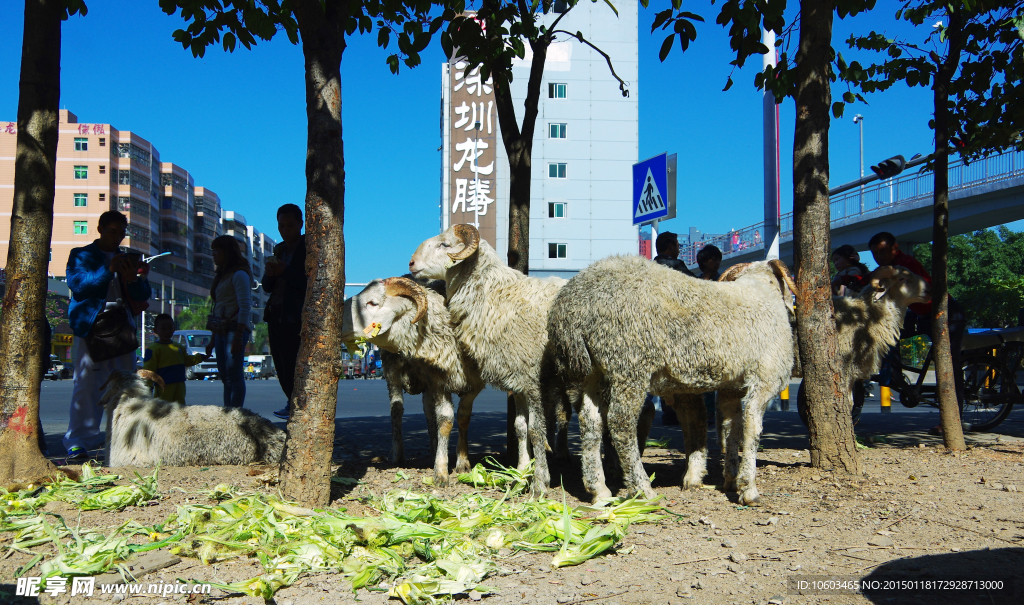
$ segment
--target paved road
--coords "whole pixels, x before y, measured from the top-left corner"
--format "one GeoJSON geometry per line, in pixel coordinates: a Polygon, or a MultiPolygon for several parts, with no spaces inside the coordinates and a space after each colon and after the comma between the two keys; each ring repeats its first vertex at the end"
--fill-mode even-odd
{"type": "MultiPolygon", "coordinates": [[[[336,430],[340,457],[386,455],[390,447],[390,413],[385,381],[379,380],[344,380],[339,383],[336,430]]],[[[891,413],[882,413],[876,388],[875,394],[867,400],[857,431],[859,435],[886,435],[888,442],[896,444],[941,443],[941,437],[928,436],[926,431],[939,423],[939,410],[929,407],[905,408],[894,401],[891,413]]],[[[504,452],[506,394],[489,387],[475,400],[471,436],[471,452],[496,454],[504,452]]],[[[41,409],[43,424],[52,454],[62,453],[61,438],[67,427],[72,380],[44,381],[42,386],[41,409]]],[[[762,445],[769,448],[786,447],[801,449],[807,446],[806,429],[795,414],[795,400],[788,411],[769,411],[765,418],[762,445]]],[[[272,416],[272,411],[284,406],[284,397],[276,380],[247,381],[246,408],[264,416],[283,428],[284,424],[272,416]]],[[[406,395],[404,429],[409,457],[425,456],[427,447],[426,429],[421,397],[406,395]]],[[[1011,439],[1024,438],[1024,406],[1018,406],[993,433],[971,433],[968,438],[977,443],[991,442],[1000,436],[1011,439]]],[[[223,388],[219,381],[190,381],[188,385],[188,403],[198,405],[222,405],[223,388]]],[[[678,427],[662,427],[659,420],[652,431],[652,437],[670,437],[672,447],[682,447],[682,437],[678,427]]],[[[574,450],[578,449],[578,430],[574,421],[570,429],[574,450]]],[[[789,389],[795,399],[797,380],[789,389]]]]}

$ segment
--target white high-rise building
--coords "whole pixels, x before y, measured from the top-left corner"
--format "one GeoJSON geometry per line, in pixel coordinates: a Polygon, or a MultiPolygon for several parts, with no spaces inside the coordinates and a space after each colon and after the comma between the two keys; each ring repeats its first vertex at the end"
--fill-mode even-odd
{"type": "MultiPolygon", "coordinates": [[[[603,56],[572,38],[550,45],[542,85],[532,159],[530,243],[530,273],[537,276],[554,275],[569,277],[593,262],[612,254],[637,254],[638,230],[632,224],[632,165],[638,161],[638,9],[636,3],[620,5],[618,17],[605,3],[580,2],[558,23],[558,29],[582,33],[587,39],[610,55],[616,74],[628,83],[629,97],[624,97],[603,56]]],[[[509,171],[489,85],[473,79],[474,71],[461,62],[442,65],[442,229],[454,222],[479,222],[481,233],[504,259],[507,251],[509,171]]],[[[514,62],[512,88],[517,117],[521,125],[532,54],[528,44],[526,58],[514,62]]],[[[541,17],[543,25],[550,25],[560,14],[554,13],[541,17]]]]}

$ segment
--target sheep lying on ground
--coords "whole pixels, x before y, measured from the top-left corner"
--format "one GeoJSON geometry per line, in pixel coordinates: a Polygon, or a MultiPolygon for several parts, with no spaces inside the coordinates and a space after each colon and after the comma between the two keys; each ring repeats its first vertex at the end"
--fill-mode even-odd
{"type": "Polygon", "coordinates": [[[756,455],[763,414],[768,403],[787,384],[794,361],[788,307],[780,290],[780,280],[792,283],[782,264],[752,263],[730,283],[697,280],[637,256],[617,256],[598,261],[572,278],[556,297],[548,317],[550,363],[545,363],[545,405],[549,405],[547,381],[559,377],[567,382],[570,393],[583,395],[577,402],[583,446],[583,477],[586,489],[598,499],[612,495],[605,483],[599,455],[602,424],[606,424],[620,459],[628,492],[655,496],[640,460],[637,444],[637,420],[647,392],[675,398],[673,404],[683,424],[688,463],[683,487],[699,486],[706,471],[706,414],[701,393],[718,390],[719,433],[727,449],[724,473],[727,489],[739,489],[741,504],[752,504],[760,498],[755,485],[756,455]],[[739,456],[742,432],[742,462],[739,456]]]}
{"type": "Polygon", "coordinates": [[[240,465],[256,462],[280,464],[287,434],[262,417],[244,409],[218,406],[191,406],[163,401],[151,396],[145,377],[162,383],[154,372],[141,371],[137,374],[115,370],[107,380],[101,402],[105,406],[107,417],[107,465],[112,466],[154,466],[158,463],[169,466],[240,465]]]}
{"type": "MultiPolygon", "coordinates": [[[[464,354],[475,363],[484,382],[514,394],[516,403],[515,428],[519,446],[517,468],[526,469],[530,458],[528,445],[532,443],[537,465],[537,475],[546,477],[548,473],[545,455],[547,448],[546,425],[541,404],[539,377],[541,360],[547,339],[546,321],[549,307],[566,280],[553,277],[540,279],[526,276],[506,265],[473,226],[460,224],[451,227],[439,235],[426,240],[420,245],[410,260],[410,272],[419,279],[443,279],[446,284],[451,324],[464,354]]],[[[460,403],[460,433],[463,426],[462,407],[460,403]]]]}
{"type": "Polygon", "coordinates": [[[415,394],[423,393],[423,402],[431,444],[435,456],[434,477],[435,485],[445,486],[448,479],[448,440],[453,422],[452,393],[460,394],[459,418],[460,426],[457,456],[456,472],[468,472],[470,468],[468,456],[468,423],[473,400],[483,386],[471,364],[464,363],[449,320],[449,315],[443,296],[434,289],[424,287],[404,276],[372,281],[365,289],[345,302],[343,314],[342,339],[348,343],[363,335],[382,349],[382,363],[391,401],[392,437],[392,461],[398,462],[404,459],[401,424],[404,406],[403,390],[415,394]]]}

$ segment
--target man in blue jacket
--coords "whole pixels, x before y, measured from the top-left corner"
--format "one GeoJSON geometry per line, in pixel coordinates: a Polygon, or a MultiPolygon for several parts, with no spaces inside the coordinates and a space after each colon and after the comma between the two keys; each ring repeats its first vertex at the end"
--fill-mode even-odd
{"type": "Polygon", "coordinates": [[[136,356],[134,351],[116,358],[98,362],[91,359],[85,338],[90,332],[98,314],[121,305],[130,305],[130,301],[144,302],[150,298],[151,290],[148,281],[137,273],[137,268],[127,256],[119,251],[119,247],[126,235],[127,217],[116,210],[101,214],[98,223],[99,238],[91,244],[71,250],[66,271],[67,284],[71,292],[71,297],[68,314],[73,333],[72,356],[74,367],[74,383],[71,403],[69,427],[63,440],[69,459],[80,460],[87,458],[87,451],[104,443],[100,427],[103,409],[100,405],[101,386],[114,370],[135,371],[136,356]]]}

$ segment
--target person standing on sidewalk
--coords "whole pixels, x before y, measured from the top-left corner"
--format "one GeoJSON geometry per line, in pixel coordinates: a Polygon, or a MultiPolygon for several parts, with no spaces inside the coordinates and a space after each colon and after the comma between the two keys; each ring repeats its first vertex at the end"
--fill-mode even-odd
{"type": "Polygon", "coordinates": [[[301,342],[301,323],[307,284],[305,265],[306,256],[305,237],[302,233],[303,217],[301,209],[296,204],[285,204],[278,209],[277,216],[279,231],[283,241],[274,248],[274,262],[267,262],[262,283],[263,288],[270,296],[264,316],[268,326],[269,343],[281,387],[288,400],[285,408],[273,412],[276,417],[286,420],[290,417],[297,358],[301,342]]]}
{"type": "Polygon", "coordinates": [[[213,333],[213,340],[206,348],[207,357],[215,350],[219,377],[224,385],[224,407],[243,407],[246,391],[243,368],[245,347],[251,333],[250,319],[252,304],[252,276],[248,261],[243,257],[238,240],[227,234],[214,239],[210,245],[217,270],[211,288],[213,307],[207,321],[207,329],[213,333]]]}
{"type": "MultiPolygon", "coordinates": [[[[136,351],[101,361],[95,361],[91,358],[86,340],[100,312],[116,310],[120,307],[130,307],[130,301],[146,302],[152,293],[146,277],[138,275],[138,268],[128,255],[120,252],[119,247],[126,236],[128,222],[126,216],[116,211],[108,211],[101,214],[98,221],[99,238],[89,245],[72,249],[66,269],[67,284],[71,294],[68,315],[73,334],[72,353],[74,368],[74,383],[71,400],[69,426],[63,440],[69,460],[85,460],[90,449],[100,446],[103,442],[100,426],[103,410],[100,404],[100,387],[114,370],[135,372],[136,351]]],[[[130,310],[127,315],[130,322],[134,323],[134,314],[130,310]]]]}

